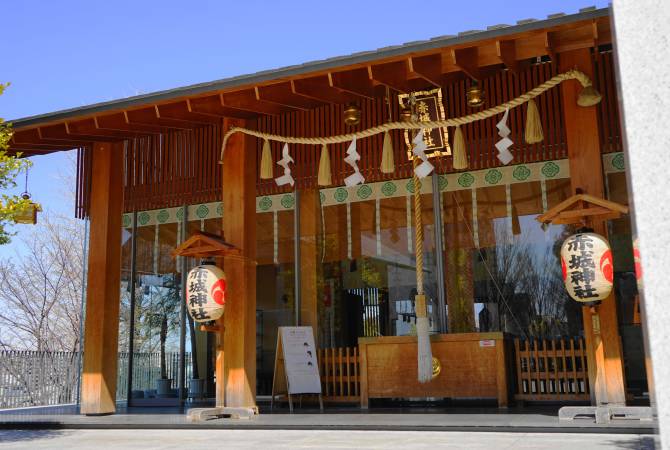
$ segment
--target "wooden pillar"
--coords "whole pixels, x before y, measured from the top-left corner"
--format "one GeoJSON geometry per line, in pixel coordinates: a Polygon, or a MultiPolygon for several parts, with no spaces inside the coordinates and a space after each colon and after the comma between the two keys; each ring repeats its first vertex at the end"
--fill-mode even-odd
{"type": "MultiPolygon", "coordinates": [[[[596,404],[625,404],[625,388],[623,370],[623,357],[618,327],[616,302],[613,294],[594,309],[597,318],[589,307],[582,308],[587,351],[587,360],[591,391],[596,404]]],[[[605,195],[596,106],[588,107],[577,106],[577,98],[582,86],[576,81],[561,83],[561,90],[570,169],[572,194],[578,189],[588,194],[603,198],[605,195]]],[[[593,60],[589,49],[580,49],[559,54],[559,63],[560,71],[565,71],[576,67],[593,79],[593,60]]],[[[594,232],[607,237],[607,228],[604,222],[593,223],[594,232]]]]}
{"type": "Polygon", "coordinates": [[[315,337],[318,336],[318,272],[320,268],[318,257],[318,251],[317,240],[319,236],[319,220],[320,208],[319,191],[315,189],[301,192],[299,197],[300,233],[300,259],[298,267],[300,271],[300,285],[301,298],[300,313],[301,321],[300,325],[313,327],[315,337]]]}
{"type": "Polygon", "coordinates": [[[123,202],[123,143],[95,143],[93,147],[91,199],[90,213],[90,232],[87,280],[86,305],[81,402],[81,413],[90,415],[115,413],[117,376],[121,254],[121,241],[123,202]]]}
{"type": "MultiPolygon", "coordinates": [[[[254,138],[238,133],[229,138],[225,152],[223,168],[223,232],[225,240],[242,250],[243,258],[235,257],[224,257],[224,267],[227,279],[227,299],[225,313],[219,324],[220,328],[217,345],[216,366],[216,406],[239,407],[255,407],[256,381],[256,267],[255,263],[256,237],[255,199],[256,191],[256,142],[254,138]]],[[[224,131],[233,126],[250,127],[242,120],[224,119],[224,131]]]]}

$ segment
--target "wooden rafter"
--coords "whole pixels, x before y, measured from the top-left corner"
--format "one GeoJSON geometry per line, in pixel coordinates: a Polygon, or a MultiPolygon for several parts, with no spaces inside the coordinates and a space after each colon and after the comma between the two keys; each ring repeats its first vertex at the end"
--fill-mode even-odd
{"type": "Polygon", "coordinates": [[[369,76],[367,69],[363,68],[344,72],[336,72],[328,73],[329,82],[331,87],[334,87],[342,91],[367,99],[373,99],[375,95],[374,87],[372,81],[369,76]]]}
{"type": "Polygon", "coordinates": [[[157,114],[159,118],[169,119],[197,123],[202,125],[211,124],[216,124],[220,123],[220,119],[211,115],[190,111],[187,101],[182,101],[168,104],[158,105],[157,108],[157,114]]]}
{"type": "Polygon", "coordinates": [[[411,91],[410,85],[408,81],[408,70],[407,63],[405,60],[387,64],[373,65],[368,66],[368,75],[371,80],[402,93],[406,93],[411,91]]]}
{"type": "Polygon", "coordinates": [[[496,42],[496,52],[499,59],[504,64],[507,69],[516,74],[519,70],[519,64],[516,55],[516,43],[512,40],[500,40],[496,42]]]}
{"type": "Polygon", "coordinates": [[[324,75],[319,77],[300,79],[290,81],[292,92],[301,96],[314,99],[326,103],[340,104],[347,103],[359,98],[345,91],[332,87],[329,82],[328,76],[324,75]]]}
{"type": "Polygon", "coordinates": [[[434,54],[432,55],[420,56],[408,58],[408,71],[410,75],[421,78],[422,79],[436,87],[441,87],[444,76],[442,69],[442,54],[434,54]]]}
{"type": "Polygon", "coordinates": [[[312,109],[322,105],[323,102],[293,92],[290,81],[285,83],[275,84],[267,86],[256,87],[255,90],[257,100],[273,103],[290,108],[305,110],[312,109]]]}
{"type": "Polygon", "coordinates": [[[252,112],[224,106],[220,94],[203,97],[198,97],[186,100],[189,111],[195,112],[201,114],[211,115],[217,117],[229,117],[245,119],[255,118],[256,114],[252,112]]]}

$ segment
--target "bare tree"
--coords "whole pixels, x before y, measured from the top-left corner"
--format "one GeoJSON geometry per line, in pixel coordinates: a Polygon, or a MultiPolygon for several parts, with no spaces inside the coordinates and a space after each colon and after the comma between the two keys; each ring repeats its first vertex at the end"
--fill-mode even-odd
{"type": "Polygon", "coordinates": [[[79,351],[80,315],[84,258],[83,247],[83,223],[75,219],[47,214],[34,231],[24,238],[25,252],[14,258],[0,260],[0,349],[54,351],[79,351]]]}
{"type": "MultiPolygon", "coordinates": [[[[0,260],[0,350],[4,351],[4,356],[0,358],[0,369],[10,381],[8,386],[1,386],[4,390],[13,392],[14,402],[6,406],[25,406],[72,402],[76,393],[78,370],[78,353],[80,349],[80,319],[82,287],[82,274],[84,262],[83,222],[62,216],[45,215],[33,231],[24,240],[24,251],[14,257],[0,260]]],[[[6,403],[11,399],[1,399],[6,403]]]]}

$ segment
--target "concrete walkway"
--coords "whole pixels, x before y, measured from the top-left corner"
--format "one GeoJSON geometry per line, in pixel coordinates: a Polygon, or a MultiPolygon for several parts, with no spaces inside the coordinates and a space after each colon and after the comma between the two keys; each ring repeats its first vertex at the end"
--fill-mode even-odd
{"type": "Polygon", "coordinates": [[[207,449],[346,449],[465,449],[469,450],[486,449],[528,449],[539,450],[550,449],[583,450],[609,449],[648,450],[654,449],[654,437],[632,434],[510,433],[488,432],[381,431],[274,430],[153,430],[0,430],[0,449],[44,449],[65,448],[72,450],[100,448],[109,449],[140,448],[144,450],[155,449],[184,449],[188,448],[207,449]]]}

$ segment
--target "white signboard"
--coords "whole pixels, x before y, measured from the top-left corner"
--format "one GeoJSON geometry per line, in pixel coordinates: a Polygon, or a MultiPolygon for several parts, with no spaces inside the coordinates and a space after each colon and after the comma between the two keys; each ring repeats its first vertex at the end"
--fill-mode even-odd
{"type": "Polygon", "coordinates": [[[299,327],[279,327],[279,337],[281,341],[281,349],[283,355],[289,394],[304,394],[306,393],[321,394],[321,385],[315,344],[312,327],[304,326],[299,327]]]}

